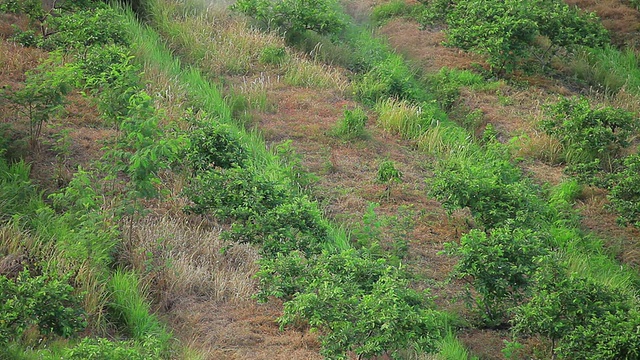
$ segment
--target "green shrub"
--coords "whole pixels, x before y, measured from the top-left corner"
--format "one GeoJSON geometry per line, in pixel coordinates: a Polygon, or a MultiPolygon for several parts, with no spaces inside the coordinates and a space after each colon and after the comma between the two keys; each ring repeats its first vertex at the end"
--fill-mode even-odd
{"type": "Polygon", "coordinates": [[[232,218],[243,221],[247,221],[256,216],[267,212],[283,204],[289,199],[289,195],[284,185],[268,178],[248,168],[230,168],[228,169],[217,169],[197,175],[185,192],[189,199],[194,203],[188,210],[199,214],[210,212],[221,218],[232,218]]]}
{"type": "Polygon", "coordinates": [[[128,46],[130,42],[128,35],[122,25],[122,17],[117,11],[109,7],[102,6],[96,9],[84,10],[59,14],[59,16],[52,16],[47,19],[47,27],[51,33],[43,39],[41,46],[49,50],[57,49],[78,51],[82,55],[86,53],[91,46],[103,46],[112,44],[124,46],[128,46]]]}
{"type": "Polygon", "coordinates": [[[344,109],[343,116],[339,121],[336,128],[334,129],[334,133],[339,137],[345,140],[364,139],[367,135],[365,125],[368,119],[368,118],[364,110],[360,107],[356,107],[354,110],[344,109]]]}
{"type": "Polygon", "coordinates": [[[537,34],[548,38],[548,45],[544,46],[536,55],[544,67],[561,49],[573,50],[577,46],[601,47],[609,42],[608,34],[595,15],[590,13],[583,13],[559,0],[534,0],[528,1],[506,0],[467,0],[457,2],[448,12],[447,17],[448,31],[448,44],[487,55],[487,61],[495,73],[511,72],[522,59],[528,59],[534,48],[537,34]]]}
{"type": "Polygon", "coordinates": [[[231,131],[230,126],[218,123],[211,119],[209,121],[197,123],[197,128],[193,130],[189,133],[189,145],[187,149],[186,160],[194,173],[199,173],[218,168],[227,169],[233,167],[243,167],[247,158],[247,151],[236,136],[231,131]]]}
{"type": "Polygon", "coordinates": [[[23,87],[14,91],[10,89],[8,93],[2,93],[2,96],[12,103],[20,116],[27,119],[29,126],[29,135],[32,148],[36,146],[41,134],[44,125],[63,111],[67,93],[71,90],[71,85],[73,82],[74,75],[69,67],[61,66],[56,62],[60,59],[54,56],[51,61],[48,61],[39,66],[33,71],[29,71],[23,87]]]}
{"type": "Polygon", "coordinates": [[[268,290],[265,295],[275,295],[291,299],[285,303],[284,315],[278,320],[282,326],[299,324],[306,322],[313,328],[321,331],[322,354],[330,358],[344,358],[350,350],[362,357],[369,357],[386,353],[391,355],[413,343],[425,352],[433,352],[442,334],[444,325],[443,316],[435,311],[429,298],[408,288],[408,282],[403,271],[390,265],[384,258],[379,258],[364,248],[360,251],[350,250],[337,253],[324,253],[317,258],[308,260],[298,255],[281,256],[263,267],[259,275],[262,283],[268,290]]]}
{"type": "Polygon", "coordinates": [[[537,334],[545,336],[552,341],[552,359],[557,354],[562,357],[586,359],[636,359],[640,355],[638,351],[640,343],[640,314],[636,306],[620,292],[606,287],[576,274],[568,274],[566,268],[555,259],[548,259],[533,278],[535,285],[532,289],[530,300],[516,309],[516,314],[513,320],[514,330],[521,334],[537,334]]]}
{"type": "Polygon", "coordinates": [[[460,278],[468,280],[473,286],[476,295],[475,304],[481,312],[481,319],[485,325],[492,326],[500,325],[505,322],[507,310],[517,304],[524,298],[527,293],[531,277],[537,269],[537,259],[547,254],[547,235],[530,230],[514,227],[510,223],[502,227],[491,229],[489,233],[474,229],[460,238],[460,243],[448,243],[444,245],[447,254],[460,258],[454,269],[454,276],[460,278]]]}
{"type": "Polygon", "coordinates": [[[261,50],[259,60],[262,63],[266,64],[279,65],[285,62],[287,58],[286,50],[284,47],[274,46],[267,46],[261,50]]]}
{"type": "Polygon", "coordinates": [[[418,83],[414,76],[414,72],[408,67],[400,56],[389,56],[389,57],[378,63],[358,80],[355,85],[355,93],[361,100],[369,104],[373,104],[380,100],[392,97],[397,99],[414,101],[419,102],[426,100],[428,96],[422,85],[418,83]]]}
{"type": "Polygon", "coordinates": [[[537,33],[537,24],[526,16],[527,9],[522,1],[516,0],[497,1],[485,0],[465,0],[457,3],[447,16],[447,44],[487,55],[487,60],[492,69],[496,73],[508,72],[514,69],[517,60],[527,56],[537,33]]]}
{"type": "Polygon", "coordinates": [[[468,152],[456,158],[441,161],[436,166],[434,173],[434,178],[429,180],[430,187],[429,194],[442,202],[444,207],[450,211],[456,209],[468,207],[475,219],[487,229],[495,228],[511,220],[522,226],[537,228],[543,224],[549,212],[538,197],[538,192],[535,186],[523,176],[520,170],[513,166],[505,155],[486,155],[482,158],[475,157],[482,156],[468,152]]]}
{"type": "Polygon", "coordinates": [[[14,279],[8,279],[5,275],[0,276],[0,344],[5,345],[10,341],[17,341],[30,326],[35,325],[42,337],[51,333],[61,336],[68,337],[83,329],[87,325],[80,304],[81,298],[73,294],[73,288],[68,283],[68,279],[59,279],[47,274],[32,276],[29,270],[25,269],[14,279]]]}
{"type": "Polygon", "coordinates": [[[84,338],[81,342],[72,347],[65,349],[62,354],[64,359],[75,360],[134,360],[159,359],[159,357],[155,357],[137,348],[133,342],[116,341],[112,341],[102,338],[96,339],[84,338]]]}
{"type": "Polygon", "coordinates": [[[599,166],[600,170],[611,171],[615,169],[618,157],[623,149],[629,146],[632,137],[638,129],[637,119],[634,114],[623,109],[608,107],[592,108],[587,98],[564,98],[549,107],[550,117],[541,123],[543,130],[548,134],[558,138],[567,150],[566,157],[571,165],[583,166],[574,168],[574,172],[584,172],[585,167],[599,166]]]}
{"type": "Polygon", "coordinates": [[[345,26],[345,21],[337,10],[338,4],[333,0],[239,0],[231,7],[235,10],[255,18],[264,25],[270,28],[272,27],[290,36],[294,36],[307,30],[311,30],[321,34],[338,34],[345,26]]]}
{"type": "Polygon", "coordinates": [[[420,18],[421,10],[418,6],[408,4],[403,0],[393,0],[386,3],[380,4],[373,8],[370,19],[377,24],[381,24],[394,17],[399,17],[420,18]]]}
{"type": "Polygon", "coordinates": [[[640,228],[640,155],[635,154],[627,157],[623,160],[623,168],[608,178],[608,186],[610,189],[610,193],[608,197],[611,202],[611,206],[619,215],[618,222],[625,225],[631,224],[640,228]]]}

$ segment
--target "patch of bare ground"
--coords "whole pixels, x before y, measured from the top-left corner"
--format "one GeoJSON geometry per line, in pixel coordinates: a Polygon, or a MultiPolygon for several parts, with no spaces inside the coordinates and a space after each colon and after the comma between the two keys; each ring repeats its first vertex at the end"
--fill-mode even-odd
{"type": "Polygon", "coordinates": [[[321,359],[316,336],[303,329],[289,329],[281,332],[276,321],[282,310],[281,303],[274,301],[260,305],[251,297],[257,290],[257,280],[253,277],[258,269],[257,261],[259,257],[256,249],[249,245],[226,241],[220,238],[221,225],[198,218],[182,217],[150,216],[134,224],[125,238],[119,260],[130,266],[143,276],[159,309],[180,340],[191,349],[196,350],[207,359],[252,359],[256,360],[277,359],[321,359]]]}
{"type": "Polygon", "coordinates": [[[584,10],[591,12],[595,12],[601,20],[604,27],[608,29],[612,34],[612,39],[616,44],[621,45],[626,44],[635,47],[640,46],[638,38],[638,33],[640,30],[640,11],[632,7],[627,1],[615,0],[565,0],[569,5],[575,5],[584,10]]]}
{"type": "Polygon", "coordinates": [[[379,34],[385,37],[393,49],[405,56],[428,73],[436,72],[445,66],[450,68],[467,69],[471,68],[473,64],[479,63],[483,63],[483,59],[478,55],[466,52],[457,48],[447,47],[443,45],[445,38],[444,32],[438,29],[430,29],[420,30],[420,25],[415,22],[402,19],[395,19],[390,21],[379,29],[379,34]]]}
{"type": "Polygon", "coordinates": [[[606,245],[619,261],[640,271],[640,229],[630,226],[619,226],[616,221],[617,215],[607,209],[608,200],[606,191],[601,189],[593,188],[586,188],[583,193],[578,207],[582,216],[582,224],[583,228],[593,233],[600,238],[604,240],[606,245]]]}

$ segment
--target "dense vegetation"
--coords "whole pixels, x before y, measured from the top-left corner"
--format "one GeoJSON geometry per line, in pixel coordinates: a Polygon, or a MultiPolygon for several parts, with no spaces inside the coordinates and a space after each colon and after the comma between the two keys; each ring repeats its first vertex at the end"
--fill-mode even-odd
{"type": "MultiPolygon", "coordinates": [[[[250,64],[230,64],[220,73],[197,67],[212,51],[175,18],[206,17],[206,6],[193,2],[134,2],[138,13],[99,1],[63,1],[46,10],[39,0],[21,1],[0,1],[2,13],[28,18],[28,26],[13,26],[11,41],[48,54],[17,83],[2,89],[2,103],[14,110],[16,121],[1,129],[5,134],[0,145],[0,254],[4,263],[15,258],[16,270],[0,273],[0,356],[11,358],[130,359],[193,358],[156,313],[153,294],[167,288],[153,275],[169,265],[156,263],[162,240],[152,250],[132,249],[134,227],[161,203],[181,198],[181,217],[206,219],[221,224],[220,238],[227,242],[221,253],[246,243],[259,251],[256,300],[283,302],[280,329],[308,329],[319,334],[320,353],[327,358],[370,358],[381,355],[397,358],[435,354],[468,358],[453,335],[461,327],[509,329],[512,340],[503,353],[517,353],[532,336],[549,345],[535,355],[542,358],[589,359],[640,359],[640,307],[637,296],[640,280],[637,270],[618,262],[598,237],[582,229],[575,201],[586,186],[603,188],[621,224],[640,227],[640,161],[637,152],[638,112],[608,105],[600,107],[584,96],[550,101],[537,129],[559,144],[560,155],[552,161],[563,165],[569,178],[555,186],[541,186],[523,171],[513,149],[518,140],[502,141],[506,135],[489,126],[479,131],[481,114],[460,107],[463,87],[490,92],[523,74],[562,73],[553,63],[619,50],[609,47],[609,35],[596,17],[558,0],[503,1],[481,0],[456,1],[434,0],[412,5],[385,4],[373,11],[375,22],[398,16],[418,18],[425,27],[438,22],[446,27],[447,45],[480,53],[486,61],[473,71],[446,68],[423,77],[403,58],[346,14],[339,2],[328,0],[238,0],[231,8],[235,16],[248,15],[260,30],[285,39],[286,46],[264,46],[255,53],[260,66],[302,69],[290,59],[294,51],[305,52],[312,42],[315,58],[348,70],[350,96],[359,106],[345,109],[329,135],[336,141],[365,143],[372,137],[366,127],[371,113],[380,129],[412,143],[417,151],[431,156],[424,196],[438,200],[449,213],[468,208],[467,227],[459,240],[445,244],[444,253],[457,259],[450,279],[466,283],[467,320],[438,307],[430,289],[434,282],[410,271],[406,229],[384,225],[371,204],[360,223],[349,230],[329,218],[311,190],[314,182],[287,141],[270,149],[259,134],[244,127],[238,111],[241,101],[224,95],[213,81],[224,73],[250,72],[250,64]],[[63,133],[51,127],[62,115],[72,96],[84,98],[99,114],[99,126],[112,132],[99,156],[44,191],[32,178],[26,160],[49,148],[61,158],[70,152],[63,133]],[[163,108],[142,68],[160,72],[184,87],[184,101],[174,108],[163,108]],[[44,132],[59,140],[52,146],[44,132]]],[[[386,188],[380,199],[389,202],[406,178],[397,164],[388,158],[379,160],[374,182],[386,188]]],[[[632,78],[617,88],[602,84],[608,93],[634,90],[632,78]]],[[[299,86],[305,82],[287,72],[289,84],[299,86]]],[[[602,83],[596,76],[582,81],[602,83]]]]}

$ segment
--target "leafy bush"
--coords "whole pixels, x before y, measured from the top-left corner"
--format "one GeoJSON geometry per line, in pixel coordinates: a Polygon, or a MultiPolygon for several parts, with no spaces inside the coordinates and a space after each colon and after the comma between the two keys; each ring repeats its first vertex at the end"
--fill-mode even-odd
{"type": "Polygon", "coordinates": [[[631,136],[638,130],[637,118],[634,114],[625,110],[611,107],[592,108],[587,98],[572,98],[564,98],[549,107],[550,118],[543,121],[541,125],[546,133],[559,139],[567,150],[566,156],[569,163],[575,165],[587,165],[595,162],[601,170],[610,171],[615,170],[616,160],[623,149],[630,145],[631,136]]]}
{"type": "Polygon", "coordinates": [[[355,109],[351,110],[345,108],[344,111],[343,116],[339,121],[334,131],[335,134],[345,140],[361,139],[366,137],[365,125],[368,118],[364,110],[357,106],[355,109]]]}
{"type": "MultiPolygon", "coordinates": [[[[572,50],[577,46],[601,47],[608,43],[609,39],[607,32],[593,13],[583,13],[559,0],[534,0],[528,1],[506,0],[466,0],[456,2],[447,14],[448,34],[448,44],[487,55],[489,63],[495,73],[509,72],[515,68],[518,61],[528,58],[534,48],[536,37],[540,35],[548,39],[548,43],[537,56],[545,67],[551,58],[561,49],[572,50]]],[[[446,10],[452,4],[446,3],[439,8],[446,10]]]]}
{"type": "Polygon", "coordinates": [[[530,300],[516,309],[516,315],[513,320],[514,330],[522,334],[538,334],[548,337],[552,342],[552,358],[556,352],[561,357],[587,359],[635,359],[639,357],[640,341],[640,312],[622,293],[575,274],[567,274],[567,269],[562,265],[557,263],[557,259],[549,259],[534,277],[535,285],[532,289],[532,296],[530,300]]]}
{"type": "Polygon", "coordinates": [[[130,342],[116,341],[112,341],[102,338],[96,339],[84,338],[80,343],[63,351],[62,355],[65,359],[74,360],[84,360],[88,359],[103,360],[135,360],[156,359],[159,357],[154,357],[137,348],[134,343],[130,342]]]}
{"type": "Polygon", "coordinates": [[[619,222],[626,225],[631,224],[640,228],[640,155],[634,154],[623,159],[623,166],[621,170],[612,175],[608,180],[608,186],[610,190],[609,198],[612,208],[616,210],[619,215],[619,222]]]}
{"type": "Polygon", "coordinates": [[[377,174],[376,182],[386,185],[386,197],[389,198],[391,193],[392,189],[394,183],[401,183],[403,174],[400,170],[396,169],[394,161],[389,160],[385,160],[380,163],[377,174]]]}
{"type": "Polygon", "coordinates": [[[538,30],[535,22],[528,18],[527,9],[523,2],[518,0],[495,1],[489,0],[467,0],[457,2],[454,8],[447,14],[447,44],[487,55],[487,60],[494,72],[500,73],[513,70],[517,60],[528,55],[530,47],[534,40],[538,30]]]}
{"type": "Polygon", "coordinates": [[[5,275],[0,276],[0,344],[5,344],[10,341],[16,341],[31,325],[36,325],[42,336],[51,333],[61,336],[68,337],[83,329],[87,325],[80,304],[81,298],[73,294],[73,289],[68,283],[67,279],[59,279],[47,274],[32,276],[29,270],[25,269],[14,279],[8,279],[5,275]]]}
{"type": "Polygon", "coordinates": [[[337,10],[337,3],[333,0],[239,0],[233,5],[233,9],[255,18],[267,27],[272,27],[281,31],[289,36],[294,36],[307,30],[311,30],[321,34],[338,34],[345,26],[345,21],[337,10]]]}
{"type": "Polygon", "coordinates": [[[268,260],[269,264],[263,267],[259,274],[263,286],[267,285],[267,292],[261,295],[275,295],[291,299],[285,303],[284,315],[278,320],[282,326],[299,324],[306,321],[313,329],[321,330],[322,354],[330,358],[345,358],[351,350],[361,357],[369,357],[386,353],[392,355],[411,344],[426,352],[434,351],[438,340],[442,337],[444,325],[442,315],[433,310],[433,305],[427,297],[408,288],[408,282],[403,271],[390,265],[384,258],[378,258],[366,249],[345,251],[338,253],[324,253],[315,259],[306,259],[298,255],[285,255],[273,260],[268,260]]]}
{"type": "Polygon", "coordinates": [[[454,269],[454,276],[468,281],[472,284],[477,295],[475,302],[476,306],[483,312],[482,319],[485,324],[491,326],[499,325],[505,321],[506,311],[524,298],[532,276],[536,271],[538,264],[537,259],[546,254],[546,235],[531,230],[513,227],[510,223],[502,227],[492,229],[489,233],[478,230],[472,230],[462,237],[459,244],[453,243],[445,243],[445,249],[448,254],[460,258],[454,269]]]}
{"type": "Polygon", "coordinates": [[[189,146],[187,149],[186,160],[194,173],[198,173],[217,168],[227,169],[233,167],[243,167],[247,158],[247,151],[241,144],[238,138],[231,131],[229,126],[211,120],[208,122],[201,122],[196,129],[192,130],[189,135],[189,146]]]}
{"type": "Polygon", "coordinates": [[[400,56],[389,56],[388,58],[378,63],[358,80],[355,85],[355,94],[363,101],[372,104],[382,99],[386,99],[390,97],[407,100],[420,102],[427,99],[427,94],[422,85],[415,79],[413,71],[408,67],[400,56]]]}
{"type": "Polygon", "coordinates": [[[460,154],[460,158],[446,160],[438,163],[434,172],[434,178],[429,180],[430,186],[429,195],[442,202],[444,207],[449,210],[468,207],[476,220],[480,222],[486,229],[498,227],[511,220],[517,224],[538,228],[548,214],[537,194],[535,186],[522,176],[521,171],[512,165],[505,155],[487,155],[482,159],[474,159],[478,154],[460,154]]]}
{"type": "Polygon", "coordinates": [[[19,114],[28,120],[29,126],[29,134],[32,147],[36,145],[42,132],[43,125],[59,114],[63,111],[67,93],[71,90],[71,85],[74,76],[69,67],[56,65],[56,60],[52,60],[44,63],[33,71],[27,73],[27,77],[23,88],[13,91],[1,95],[8,99],[14,106],[19,114]]]}
{"type": "Polygon", "coordinates": [[[129,46],[130,40],[122,24],[122,17],[117,11],[109,7],[101,6],[96,9],[84,10],[72,12],[65,12],[56,16],[49,17],[47,21],[47,25],[49,33],[42,42],[41,46],[50,50],[54,49],[71,50],[77,51],[84,55],[91,46],[103,46],[112,44],[123,46],[129,46]]]}
{"type": "Polygon", "coordinates": [[[259,59],[261,63],[268,64],[279,65],[283,63],[287,59],[287,55],[285,47],[267,46],[260,52],[260,57],[259,59]]]}
{"type": "Polygon", "coordinates": [[[422,9],[417,6],[408,4],[402,0],[394,0],[389,2],[377,5],[372,11],[371,20],[378,24],[384,23],[385,21],[394,17],[400,17],[419,18],[421,14],[422,9]]]}

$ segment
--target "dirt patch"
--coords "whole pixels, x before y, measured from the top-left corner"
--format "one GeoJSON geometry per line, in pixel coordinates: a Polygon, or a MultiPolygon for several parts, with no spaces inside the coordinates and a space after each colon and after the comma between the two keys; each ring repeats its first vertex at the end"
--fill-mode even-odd
{"type": "Polygon", "coordinates": [[[567,0],[566,2],[571,5],[575,5],[584,10],[591,12],[595,12],[601,20],[604,27],[611,32],[613,42],[619,46],[626,45],[634,47],[640,46],[640,42],[638,39],[638,31],[640,31],[640,12],[635,8],[619,0],[567,0]]]}
{"type": "Polygon", "coordinates": [[[387,38],[392,48],[396,51],[406,56],[411,61],[428,73],[436,72],[445,66],[450,68],[467,69],[471,68],[475,64],[481,64],[484,62],[482,57],[476,54],[466,52],[457,48],[447,47],[443,45],[445,38],[444,32],[438,29],[430,29],[420,30],[420,26],[418,23],[401,19],[393,19],[379,29],[379,34],[387,38]]]}
{"type": "Polygon", "coordinates": [[[292,329],[281,331],[276,321],[277,317],[281,315],[281,304],[277,303],[258,304],[253,300],[249,299],[230,303],[217,303],[206,299],[190,298],[184,298],[176,302],[170,314],[170,321],[183,340],[190,348],[199,350],[210,360],[263,360],[272,359],[283,360],[324,359],[319,354],[319,344],[315,335],[309,333],[307,329],[301,330],[292,329]]]}

